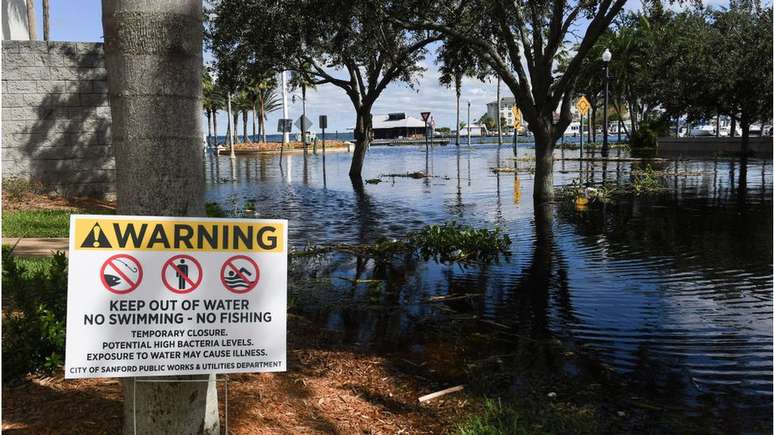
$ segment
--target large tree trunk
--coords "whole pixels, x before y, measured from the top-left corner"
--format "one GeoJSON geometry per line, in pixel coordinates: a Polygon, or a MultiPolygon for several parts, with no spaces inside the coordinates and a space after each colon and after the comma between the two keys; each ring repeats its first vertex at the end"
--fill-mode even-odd
{"type": "Polygon", "coordinates": [[[547,120],[543,119],[536,123],[530,122],[530,129],[534,132],[536,163],[535,166],[534,185],[533,200],[536,205],[553,200],[554,196],[553,183],[553,151],[555,144],[555,139],[550,128],[552,120],[547,120]]]}
{"type": "MultiPolygon", "coordinates": [[[[201,145],[202,45],[201,0],[102,0],[102,13],[109,95],[112,119],[112,140],[116,165],[117,212],[122,214],[169,216],[205,216],[201,145]]],[[[181,380],[200,380],[204,382],[166,383],[134,383],[132,379],[124,379],[124,433],[219,434],[217,395],[214,375],[177,377],[181,380]]]]}
{"type": "Polygon", "coordinates": [[[349,174],[351,178],[357,179],[362,177],[362,168],[366,152],[371,140],[372,132],[372,122],[370,110],[370,106],[363,106],[357,110],[356,126],[354,132],[355,145],[349,174]]]}
{"type": "Polygon", "coordinates": [[[742,133],[741,143],[741,147],[740,151],[742,158],[746,159],[749,155],[749,148],[750,126],[750,122],[746,120],[744,116],[743,116],[740,121],[742,133]]]}

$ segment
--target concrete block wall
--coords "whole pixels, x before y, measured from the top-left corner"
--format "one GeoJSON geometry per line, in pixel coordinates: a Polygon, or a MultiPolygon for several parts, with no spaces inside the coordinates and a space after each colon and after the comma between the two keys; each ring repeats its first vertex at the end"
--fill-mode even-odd
{"type": "Polygon", "coordinates": [[[114,193],[115,171],[110,132],[111,118],[107,94],[106,74],[102,43],[47,42],[43,41],[2,41],[2,160],[3,178],[18,177],[42,183],[48,189],[67,196],[110,196],[114,193]]]}

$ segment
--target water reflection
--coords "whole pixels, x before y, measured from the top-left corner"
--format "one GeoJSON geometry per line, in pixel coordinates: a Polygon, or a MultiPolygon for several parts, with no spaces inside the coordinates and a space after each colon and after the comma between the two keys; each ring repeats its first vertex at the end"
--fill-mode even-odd
{"type": "MultiPolygon", "coordinates": [[[[500,226],[513,238],[511,260],[482,268],[441,265],[412,258],[375,259],[336,255],[316,260],[312,267],[291,269],[291,291],[307,314],[329,327],[344,330],[349,340],[378,347],[428,351],[439,338],[429,335],[434,325],[468,321],[472,332],[455,340],[471,340],[478,327],[493,328],[505,337],[568,340],[625,376],[643,393],[727,422],[744,415],[752,421],[770,415],[772,380],[772,233],[771,162],[722,158],[644,163],[623,161],[605,162],[580,160],[578,150],[558,149],[555,183],[566,184],[578,176],[590,183],[630,181],[632,170],[647,166],[674,173],[663,180],[670,190],[662,194],[636,197],[583,212],[554,203],[535,208],[531,200],[533,179],[528,160],[519,161],[519,173],[493,173],[493,166],[515,166],[493,144],[470,147],[374,147],[368,152],[363,180],[386,174],[426,171],[433,179],[385,178],[378,184],[353,183],[347,175],[349,152],[309,155],[306,160],[287,153],[282,167],[273,163],[277,156],[238,157],[237,161],[257,161],[258,176],[241,174],[235,183],[221,183],[228,158],[207,156],[208,201],[256,201],[260,217],[288,218],[291,244],[300,249],[309,243],[343,242],[366,243],[384,237],[400,238],[423,225],[451,220],[483,227],[500,226]],[[442,304],[427,304],[428,297],[453,294],[462,297],[442,304]],[[301,170],[300,180],[291,176],[301,170]]],[[[476,348],[472,341],[469,345],[481,353],[504,351],[496,346],[476,348]]],[[[521,158],[535,155],[529,145],[519,144],[521,158]]]]}

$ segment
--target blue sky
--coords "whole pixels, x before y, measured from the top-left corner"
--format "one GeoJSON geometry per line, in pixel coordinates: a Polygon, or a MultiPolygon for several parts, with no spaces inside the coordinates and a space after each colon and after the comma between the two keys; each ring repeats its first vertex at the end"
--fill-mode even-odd
{"type": "MultiPolygon", "coordinates": [[[[453,89],[445,88],[439,85],[435,54],[430,52],[425,63],[426,71],[413,89],[403,84],[389,85],[375,105],[372,113],[404,112],[418,118],[421,111],[431,111],[439,127],[452,127],[455,122],[455,97],[453,89]]],[[[51,0],[50,22],[51,40],[62,41],[103,42],[101,19],[101,0],[51,0]]],[[[326,85],[307,93],[307,115],[316,124],[318,115],[328,115],[328,131],[348,131],[354,123],[354,112],[348,98],[340,89],[331,85],[326,85]]],[[[471,119],[476,119],[486,112],[486,103],[496,99],[496,82],[482,82],[472,79],[466,79],[463,84],[461,107],[463,122],[465,119],[466,101],[471,101],[471,119]]],[[[42,9],[41,0],[35,0],[37,16],[38,38],[42,39],[42,9]]],[[[289,99],[289,116],[295,119],[301,114],[300,96],[294,105],[289,99]]],[[[281,110],[269,115],[268,132],[275,133],[277,119],[281,117],[281,110]]],[[[218,122],[219,133],[223,134],[226,124],[226,115],[220,112],[218,122]]],[[[628,3],[626,8],[635,9],[640,7],[640,0],[635,0],[628,3]]],[[[503,85],[501,92],[503,96],[509,96],[510,92],[503,85]]],[[[712,0],[712,4],[727,4],[726,1],[712,0]]]]}

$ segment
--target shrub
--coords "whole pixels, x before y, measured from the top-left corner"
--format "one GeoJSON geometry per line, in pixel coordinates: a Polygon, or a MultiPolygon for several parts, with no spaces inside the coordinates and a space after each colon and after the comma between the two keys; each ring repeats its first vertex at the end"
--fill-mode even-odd
{"type": "Polygon", "coordinates": [[[58,252],[44,261],[44,267],[35,267],[25,266],[13,256],[11,247],[2,246],[2,274],[4,313],[3,317],[2,346],[3,379],[17,378],[31,372],[51,373],[57,370],[63,362],[65,333],[67,273],[67,260],[63,252],[58,252]]]}
{"type": "Polygon", "coordinates": [[[644,122],[637,131],[633,133],[630,139],[630,146],[632,149],[651,148],[657,148],[657,137],[656,132],[650,129],[644,122]]]}
{"type": "Polygon", "coordinates": [[[24,198],[29,193],[43,193],[43,187],[40,182],[32,181],[17,177],[7,177],[2,180],[2,189],[7,198],[12,201],[18,201],[24,198]]]}
{"type": "Polygon", "coordinates": [[[410,242],[425,260],[432,258],[440,262],[476,262],[489,263],[497,260],[500,254],[510,255],[511,239],[498,228],[494,230],[478,229],[451,222],[438,225],[430,225],[409,236],[410,242]]]}
{"type": "Polygon", "coordinates": [[[207,202],[205,205],[206,209],[206,213],[208,217],[224,217],[227,215],[223,209],[218,203],[214,202],[207,202]]]}

